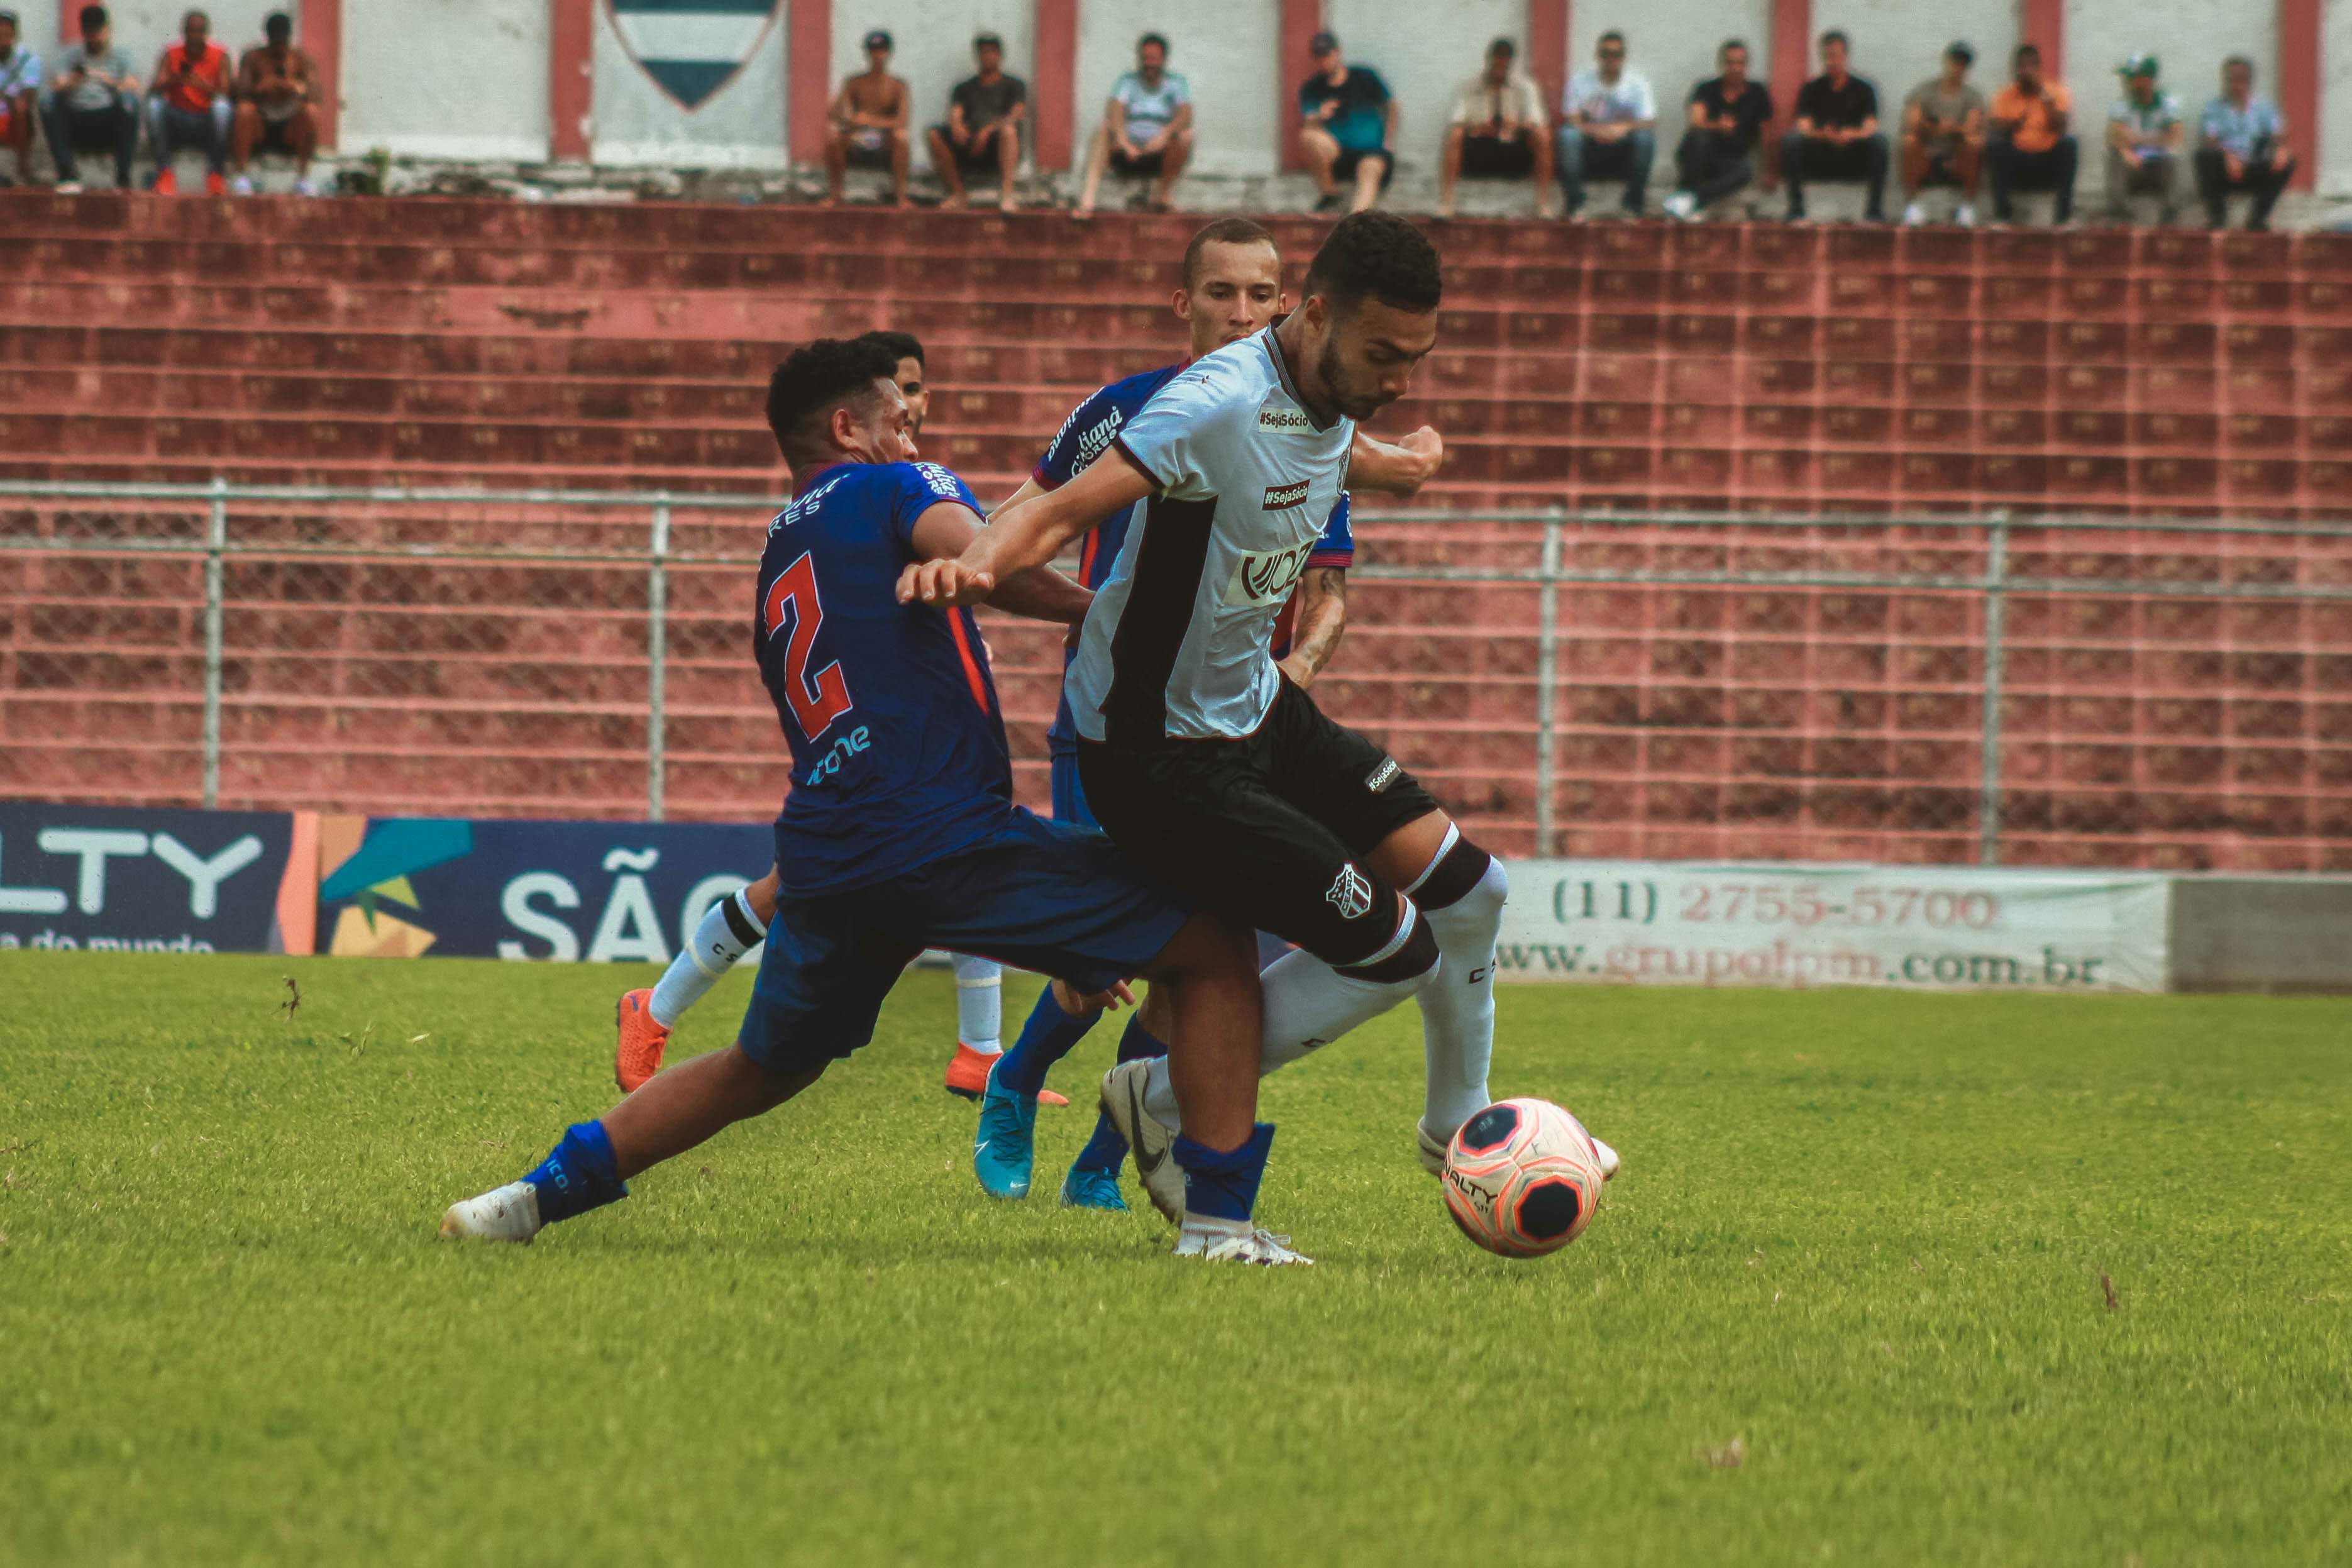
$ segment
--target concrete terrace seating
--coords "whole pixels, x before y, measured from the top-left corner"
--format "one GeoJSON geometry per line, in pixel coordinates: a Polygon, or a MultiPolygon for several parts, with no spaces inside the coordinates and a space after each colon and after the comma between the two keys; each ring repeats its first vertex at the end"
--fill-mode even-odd
{"type": "MultiPolygon", "coordinates": [[[[895,324],[925,338],[937,392],[924,448],[992,498],[1011,491],[1078,395],[1178,352],[1167,300],[1190,222],[650,205],[580,206],[435,200],[233,202],[0,196],[0,478],[675,489],[774,495],[784,482],[759,407],[765,370],[793,340],[895,324]]],[[[2352,520],[2352,241],[2320,236],[1463,222],[1434,227],[1450,268],[1440,348],[1383,430],[1438,424],[1454,455],[1431,499],[1448,506],[1832,514],[2037,511],[2352,520]]],[[[1612,586],[1561,589],[1556,853],[1972,859],[1983,668],[1979,611],[1965,596],[1612,586]]],[[[223,801],[383,810],[635,814],[644,803],[646,639],[642,572],[313,560],[292,552],[228,565],[223,801]]],[[[2010,611],[2004,817],[2021,861],[2312,868],[2351,864],[2352,713],[2352,617],[2324,603],[2188,607],[2133,595],[2020,600],[2010,611]]],[[[66,557],[0,553],[0,791],[126,802],[191,799],[200,720],[201,563],[92,552],[66,557]]],[[[1387,581],[1360,587],[1326,703],[1380,734],[1498,847],[1534,852],[1535,588],[1387,581]]],[[[782,784],[772,718],[744,658],[740,571],[681,567],[669,583],[669,804],[674,816],[765,816],[782,784]]],[[[642,516],[291,506],[238,526],[292,543],[560,539],[571,548],[640,549],[642,516]]],[[[1059,676],[1056,639],[1003,622],[991,627],[1025,799],[1043,799],[1043,730],[1059,676]]],[[[1365,559],[1390,564],[1533,565],[1532,529],[1366,522],[1365,559]]],[[[1638,570],[1705,558],[1753,564],[1781,542],[1633,529],[1574,535],[1569,558],[1638,570]]],[[[127,526],[94,503],[0,503],[0,531],[84,537],[127,526]]],[[[1880,569],[1972,571],[1973,536],[1935,531],[1873,546],[1880,569]]],[[[766,512],[757,503],[691,522],[716,551],[752,552],[766,512]]],[[[2242,562],[2284,581],[2335,581],[2341,550],[2242,562]]],[[[2111,535],[2129,571],[2158,571],[2177,541],[2111,535]]],[[[1276,220],[1296,285],[1321,225],[1276,220]]],[[[2043,552],[2063,576],[2069,542],[2019,533],[2011,569],[2043,552]]],[[[139,522],[200,538],[203,520],[181,504],[139,522]]],[[[1831,529],[1807,545],[1827,560],[1853,547],[1831,529]]]]}

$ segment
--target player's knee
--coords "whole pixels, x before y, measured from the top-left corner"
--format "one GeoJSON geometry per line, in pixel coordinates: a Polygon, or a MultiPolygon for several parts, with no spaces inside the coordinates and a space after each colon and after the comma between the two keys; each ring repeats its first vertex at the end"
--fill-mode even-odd
{"type": "Polygon", "coordinates": [[[1424,910],[1442,914],[1449,922],[1476,920],[1498,924],[1508,895],[1508,878],[1501,861],[1465,837],[1456,836],[1454,842],[1440,856],[1411,893],[1424,910]]]}
{"type": "Polygon", "coordinates": [[[1360,963],[1339,967],[1339,973],[1349,977],[1381,984],[1398,986],[1406,992],[1417,991],[1435,977],[1442,957],[1437,936],[1430,922],[1407,900],[1400,900],[1410,926],[1392,950],[1360,963]]]}

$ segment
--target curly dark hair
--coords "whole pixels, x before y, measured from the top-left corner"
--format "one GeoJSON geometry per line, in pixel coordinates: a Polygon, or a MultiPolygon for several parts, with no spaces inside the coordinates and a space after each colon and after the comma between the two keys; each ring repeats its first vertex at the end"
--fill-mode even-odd
{"type": "Polygon", "coordinates": [[[872,393],[876,381],[890,382],[897,370],[898,356],[868,336],[857,339],[816,339],[795,350],[772,372],[767,395],[767,421],[787,462],[810,454],[814,445],[811,423],[832,410],[872,393]]]}
{"type": "Polygon", "coordinates": [[[911,358],[927,370],[927,363],[922,344],[912,333],[894,330],[875,330],[863,334],[859,341],[874,342],[889,352],[895,361],[911,358]]]}
{"type": "Polygon", "coordinates": [[[1439,258],[1433,246],[1418,227],[1394,214],[1370,209],[1349,215],[1334,226],[1309,267],[1301,297],[1320,295],[1334,311],[1346,310],[1366,297],[1410,313],[1435,311],[1443,299],[1439,258]]]}

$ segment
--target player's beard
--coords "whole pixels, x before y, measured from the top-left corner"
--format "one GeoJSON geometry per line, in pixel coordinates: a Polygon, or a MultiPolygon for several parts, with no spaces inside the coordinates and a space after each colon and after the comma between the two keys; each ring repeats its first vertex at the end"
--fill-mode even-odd
{"type": "Polygon", "coordinates": [[[1338,352],[1338,331],[1333,331],[1327,337],[1317,365],[1317,374],[1331,399],[1336,412],[1341,416],[1355,421],[1368,420],[1385,407],[1390,400],[1381,396],[1376,391],[1360,392],[1349,380],[1345,364],[1338,352]]]}

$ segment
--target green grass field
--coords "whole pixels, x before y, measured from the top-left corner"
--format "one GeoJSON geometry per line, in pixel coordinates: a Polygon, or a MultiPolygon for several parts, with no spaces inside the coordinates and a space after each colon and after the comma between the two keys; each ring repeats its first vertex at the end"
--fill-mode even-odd
{"type": "MultiPolygon", "coordinates": [[[[631,1200],[514,1249],[436,1241],[443,1205],[521,1173],[569,1121],[608,1103],[611,999],[639,973],[480,963],[5,954],[0,1130],[0,1563],[92,1564],[236,1562],[1228,1563],[2218,1563],[2343,1562],[2352,1542],[2352,1013],[2342,1000],[1976,997],[1506,988],[1494,1088],[1561,1099],[1622,1150],[1627,1166],[1585,1238],[1552,1259],[1505,1263],[1463,1243],[1411,1152],[1421,1072],[1417,1019],[1392,1016],[1266,1086],[1281,1131],[1260,1214],[1320,1260],[1312,1271],[1180,1265],[1154,1216],[1065,1212],[1049,1194],[1091,1111],[1042,1112],[1039,1199],[992,1205],[968,1173],[971,1109],[939,1091],[953,998],[945,974],[909,977],[874,1046],[796,1103],[638,1181],[631,1200]]],[[[724,1043],[749,984],[739,973],[684,1025],[674,1054],[724,1043]]],[[[1102,1029],[1056,1077],[1084,1105],[1113,1044],[1102,1029]]]]}

